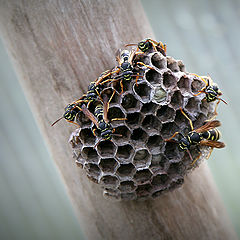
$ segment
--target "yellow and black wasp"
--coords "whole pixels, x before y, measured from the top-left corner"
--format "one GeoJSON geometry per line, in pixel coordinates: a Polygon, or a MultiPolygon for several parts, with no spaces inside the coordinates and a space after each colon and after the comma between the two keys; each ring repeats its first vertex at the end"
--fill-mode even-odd
{"type": "Polygon", "coordinates": [[[197,148],[200,153],[198,146],[199,145],[212,147],[207,157],[207,159],[209,158],[212,152],[213,148],[224,148],[225,144],[222,142],[218,141],[221,135],[219,130],[215,127],[219,127],[221,125],[220,121],[217,120],[209,121],[207,123],[200,127],[196,129],[193,128],[193,126],[192,122],[188,116],[183,112],[182,108],[180,108],[180,109],[182,113],[188,120],[190,124],[191,130],[188,134],[184,135],[183,134],[179,132],[175,132],[170,138],[166,139],[165,140],[165,141],[178,143],[178,147],[180,151],[187,151],[187,152],[189,156],[192,161],[192,165],[198,160],[201,155],[201,153],[193,162],[193,159],[191,155],[189,150],[192,145],[197,145],[197,148]],[[180,135],[180,139],[179,140],[175,140],[173,139],[176,135],[180,135]]]}
{"type": "Polygon", "coordinates": [[[204,76],[202,77],[196,74],[193,73],[191,74],[199,78],[205,83],[205,87],[204,87],[200,90],[199,90],[197,94],[194,94],[192,95],[197,96],[202,93],[205,93],[205,100],[208,102],[212,102],[218,100],[218,101],[215,107],[214,116],[209,120],[213,120],[217,115],[217,107],[220,102],[221,101],[227,104],[223,99],[219,98],[222,94],[222,93],[216,83],[213,83],[213,82],[210,76],[204,76]]]}
{"type": "Polygon", "coordinates": [[[162,53],[165,57],[166,55],[166,44],[164,44],[160,41],[161,42],[158,42],[150,38],[147,38],[142,40],[138,43],[134,43],[126,44],[125,47],[130,46],[136,46],[138,47],[137,50],[139,49],[140,50],[144,53],[150,50],[150,49],[154,49],[154,51],[158,51],[162,53]]]}

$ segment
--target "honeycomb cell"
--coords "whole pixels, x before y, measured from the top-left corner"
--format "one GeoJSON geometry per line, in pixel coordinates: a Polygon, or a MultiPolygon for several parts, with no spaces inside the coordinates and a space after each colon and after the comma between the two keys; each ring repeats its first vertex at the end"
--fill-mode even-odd
{"type": "Polygon", "coordinates": [[[98,155],[96,150],[92,147],[83,147],[82,152],[82,156],[90,162],[98,162],[98,155]]]}
{"type": "Polygon", "coordinates": [[[152,135],[154,136],[150,136],[147,142],[147,146],[152,154],[156,154],[162,151],[162,147],[163,147],[165,143],[161,137],[162,136],[156,135],[152,135]]]}
{"type": "Polygon", "coordinates": [[[194,121],[193,122],[194,129],[196,129],[202,126],[203,124],[207,119],[207,118],[204,114],[200,113],[196,120],[194,121]]]}
{"type": "Polygon", "coordinates": [[[155,85],[153,84],[157,84],[161,82],[161,74],[154,70],[149,70],[146,74],[146,79],[149,83],[155,85]]]}
{"type": "Polygon", "coordinates": [[[88,174],[96,179],[100,176],[101,172],[101,171],[98,166],[99,165],[91,163],[88,163],[84,164],[84,169],[86,170],[88,174]]]}
{"type": "Polygon", "coordinates": [[[118,189],[122,192],[131,192],[135,190],[136,188],[136,184],[132,181],[122,181],[120,184],[119,188],[118,189]]]}
{"type": "Polygon", "coordinates": [[[132,128],[137,126],[137,127],[141,124],[142,118],[142,117],[141,113],[137,112],[133,113],[131,113],[127,114],[127,118],[126,122],[131,128],[132,126],[132,128]]]}
{"type": "Polygon", "coordinates": [[[135,83],[134,89],[136,93],[140,98],[143,103],[148,102],[150,99],[151,92],[151,88],[145,83],[140,83],[142,84],[138,84],[138,87],[135,83]]]}
{"type": "Polygon", "coordinates": [[[202,100],[200,106],[200,110],[203,114],[207,115],[207,114],[209,111],[209,104],[206,100],[202,100]]]}
{"type": "MultiPolygon", "coordinates": [[[[120,83],[120,78],[119,81],[114,82],[112,85],[113,87],[120,96],[122,92],[122,89],[120,83]]],[[[123,92],[125,92],[129,90],[131,83],[130,85],[130,81],[122,81],[123,83],[123,92]]],[[[135,78],[134,79],[135,81],[135,78]]]]}
{"type": "Polygon", "coordinates": [[[151,170],[154,174],[160,171],[161,171],[167,167],[168,163],[168,159],[162,154],[156,154],[152,156],[152,159],[150,168],[151,170]]]}
{"type": "Polygon", "coordinates": [[[178,60],[177,63],[181,72],[186,72],[185,66],[181,60],[178,60]]]}
{"type": "Polygon", "coordinates": [[[75,162],[78,167],[83,168],[83,167],[85,160],[81,158],[78,158],[75,162]]]}
{"type": "Polygon", "coordinates": [[[178,72],[180,70],[179,67],[178,62],[174,59],[171,57],[167,57],[167,66],[170,70],[174,72],[178,72]]]}
{"type": "Polygon", "coordinates": [[[116,147],[114,143],[110,141],[101,141],[97,146],[98,153],[103,157],[105,158],[106,157],[114,156],[116,151],[116,147]]]}
{"type": "Polygon", "coordinates": [[[120,95],[120,94],[116,92],[114,93],[114,90],[113,91],[112,87],[107,87],[109,88],[106,88],[102,91],[101,96],[104,97],[104,95],[108,95],[106,96],[108,102],[110,99],[111,98],[113,99],[111,99],[110,103],[114,104],[119,103],[120,95]],[[114,94],[113,96],[113,92],[114,94]]]}
{"type": "Polygon", "coordinates": [[[138,168],[142,168],[147,166],[151,164],[150,163],[151,158],[150,154],[147,149],[139,149],[135,154],[133,161],[133,164],[138,168]]]}
{"type": "Polygon", "coordinates": [[[129,129],[127,129],[129,128],[123,125],[116,127],[113,136],[115,140],[115,141],[119,142],[123,142],[129,140],[131,133],[129,129]],[[121,136],[114,136],[114,134],[117,134],[121,136]]]}
{"type": "Polygon", "coordinates": [[[171,183],[169,187],[169,190],[173,190],[180,187],[184,182],[184,181],[183,177],[179,177],[175,179],[171,182],[171,183]]]}
{"type": "Polygon", "coordinates": [[[178,108],[182,107],[183,103],[183,97],[180,91],[175,91],[171,99],[171,103],[172,107],[176,110],[178,108]]]}
{"type": "Polygon", "coordinates": [[[89,178],[88,179],[97,184],[98,184],[98,178],[95,177],[88,174],[85,175],[89,178]]]}
{"type": "Polygon", "coordinates": [[[133,193],[121,193],[121,198],[126,201],[132,200],[136,199],[136,193],[132,192],[133,193]]]}
{"type": "Polygon", "coordinates": [[[122,102],[123,109],[124,108],[127,112],[128,110],[131,111],[133,109],[135,109],[138,102],[136,98],[131,94],[127,94],[123,97],[122,102]]]}
{"type": "Polygon", "coordinates": [[[137,195],[139,199],[144,199],[148,198],[152,189],[152,186],[149,184],[145,184],[143,185],[139,185],[136,190],[137,195]]]}
{"type": "Polygon", "coordinates": [[[177,84],[180,90],[183,94],[186,93],[190,92],[190,80],[186,77],[188,76],[183,76],[183,78],[182,76],[177,84]]]}
{"type": "Polygon", "coordinates": [[[168,89],[172,89],[176,87],[177,80],[175,76],[168,72],[165,72],[163,75],[163,85],[168,89]]]}
{"type": "Polygon", "coordinates": [[[135,168],[132,163],[127,163],[129,164],[121,164],[119,168],[117,169],[117,173],[121,178],[128,177],[132,176],[135,172],[135,168]]]}
{"type": "Polygon", "coordinates": [[[151,179],[152,174],[151,173],[149,169],[145,169],[137,171],[135,175],[134,174],[134,178],[138,184],[143,184],[148,183],[151,179]]]}
{"type": "Polygon", "coordinates": [[[83,128],[85,129],[81,129],[80,133],[80,137],[85,145],[94,145],[95,143],[96,138],[95,137],[93,134],[92,130],[88,128],[83,128]]]}
{"type": "Polygon", "coordinates": [[[101,168],[104,173],[110,172],[108,173],[114,173],[116,168],[118,165],[117,161],[113,158],[103,158],[101,159],[100,160],[99,167],[101,168]]]}
{"type": "Polygon", "coordinates": [[[186,104],[185,109],[189,112],[199,112],[199,104],[200,106],[199,100],[194,97],[193,97],[189,99],[187,105],[186,104]]]}
{"type": "Polygon", "coordinates": [[[156,110],[158,105],[152,102],[150,102],[145,104],[144,104],[141,109],[141,112],[147,114],[145,113],[150,113],[154,114],[156,110]]]}
{"type": "Polygon", "coordinates": [[[167,99],[167,92],[160,86],[158,86],[154,88],[154,89],[153,102],[154,100],[157,104],[161,104],[161,103],[166,101],[167,99]]]}
{"type": "Polygon", "coordinates": [[[120,147],[119,145],[116,156],[119,160],[124,161],[127,159],[129,159],[132,155],[134,150],[133,149],[131,145],[129,144],[121,146],[120,147]]]}
{"type": "Polygon", "coordinates": [[[199,79],[196,79],[196,78],[192,81],[191,86],[191,90],[193,94],[197,94],[204,86],[205,88],[205,86],[204,82],[199,79]]]}
{"type": "Polygon", "coordinates": [[[161,174],[159,174],[153,177],[152,181],[152,185],[157,186],[163,185],[167,183],[166,182],[169,180],[169,176],[165,173],[161,174]]]}
{"type": "Polygon", "coordinates": [[[165,151],[164,153],[166,157],[170,160],[171,159],[176,159],[179,155],[178,143],[168,142],[167,142],[165,146],[165,151]]]}
{"type": "Polygon", "coordinates": [[[146,142],[147,137],[147,133],[141,128],[136,128],[138,129],[134,129],[132,134],[131,137],[132,141],[133,139],[134,144],[138,144],[141,145],[145,142],[146,142]]]}
{"type": "Polygon", "coordinates": [[[163,69],[167,67],[167,63],[166,58],[161,55],[162,54],[156,53],[153,55],[152,56],[151,61],[153,66],[154,66],[159,69],[163,69]]]}
{"type": "Polygon", "coordinates": [[[92,123],[91,121],[84,113],[80,111],[77,115],[76,117],[76,121],[81,128],[86,127],[90,127],[92,123]]]}
{"type": "Polygon", "coordinates": [[[111,120],[117,118],[125,118],[125,116],[121,109],[120,108],[115,106],[116,107],[110,107],[108,111],[108,114],[107,115],[109,120],[111,120]]]}
{"type": "Polygon", "coordinates": [[[159,108],[157,112],[157,116],[160,120],[160,121],[164,123],[164,122],[168,122],[173,120],[175,117],[175,110],[172,108],[166,105],[162,106],[161,106],[160,110],[159,108]]]}
{"type": "Polygon", "coordinates": [[[159,131],[160,130],[162,125],[160,121],[159,122],[158,118],[153,115],[147,115],[144,119],[142,125],[146,130],[155,130],[159,131]]]}
{"type": "Polygon", "coordinates": [[[179,126],[185,126],[189,124],[189,122],[185,116],[184,116],[180,110],[177,110],[176,113],[175,119],[175,123],[179,126]]]}
{"type": "Polygon", "coordinates": [[[100,180],[100,184],[104,185],[104,187],[109,188],[117,188],[119,184],[119,181],[117,177],[113,175],[105,175],[101,177],[100,180]]]}
{"type": "Polygon", "coordinates": [[[182,174],[184,170],[184,166],[182,162],[174,162],[172,163],[171,163],[169,167],[167,172],[169,173],[167,174],[175,174],[179,173],[177,174],[182,174]]]}
{"type": "Polygon", "coordinates": [[[163,138],[166,139],[170,137],[178,130],[178,126],[173,122],[168,122],[170,123],[164,123],[162,126],[162,128],[161,133],[163,138]]]}

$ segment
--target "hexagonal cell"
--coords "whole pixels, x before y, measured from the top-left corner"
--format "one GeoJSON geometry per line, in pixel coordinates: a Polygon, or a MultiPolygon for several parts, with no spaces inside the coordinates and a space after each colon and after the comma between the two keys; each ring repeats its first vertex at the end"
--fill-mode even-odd
{"type": "Polygon", "coordinates": [[[105,175],[101,177],[100,180],[100,184],[104,185],[104,187],[113,188],[114,188],[118,187],[119,183],[119,181],[117,177],[112,175],[105,175]]]}
{"type": "Polygon", "coordinates": [[[81,129],[80,133],[80,137],[82,141],[85,145],[94,145],[95,143],[96,138],[95,137],[93,134],[92,130],[88,128],[83,128],[85,129],[81,129]]]}
{"type": "Polygon", "coordinates": [[[101,172],[101,171],[97,165],[92,163],[86,163],[85,165],[84,163],[84,168],[90,176],[94,177],[96,179],[100,176],[101,172]]]}
{"type": "Polygon", "coordinates": [[[156,109],[158,105],[152,102],[151,102],[144,104],[141,109],[141,112],[144,113],[150,113],[154,114],[156,109]]]}
{"type": "Polygon", "coordinates": [[[136,128],[138,129],[134,129],[132,135],[131,134],[131,139],[133,140],[135,144],[141,144],[141,145],[145,142],[146,142],[147,137],[147,133],[141,128],[136,128]]]}
{"type": "Polygon", "coordinates": [[[171,89],[172,89],[176,86],[177,80],[175,76],[168,72],[165,72],[163,75],[163,84],[166,88],[171,89]]]}
{"type": "Polygon", "coordinates": [[[118,189],[122,192],[130,192],[135,190],[136,186],[134,182],[132,181],[124,181],[120,183],[120,185],[118,189]]]}
{"type": "Polygon", "coordinates": [[[152,155],[152,159],[150,168],[153,173],[155,173],[164,169],[166,166],[168,162],[168,159],[162,154],[155,154],[157,155],[152,155]]]}
{"type": "Polygon", "coordinates": [[[204,82],[194,76],[194,79],[191,84],[191,89],[192,93],[197,94],[204,86],[205,88],[205,86],[204,82]]]}
{"type": "Polygon", "coordinates": [[[107,95],[107,100],[109,101],[112,96],[112,98],[110,103],[118,103],[119,101],[120,96],[116,91],[113,96],[113,93],[114,91],[112,87],[108,87],[106,88],[101,92],[101,96],[104,97],[104,95],[107,95]]]}
{"type": "Polygon", "coordinates": [[[186,72],[185,66],[181,60],[178,60],[177,63],[181,72],[186,72]]]}
{"type": "MultiPolygon", "coordinates": [[[[121,78],[120,80],[119,78],[119,81],[114,82],[112,85],[115,90],[116,90],[118,94],[121,94],[122,89],[120,83],[121,78]]],[[[122,83],[123,81],[123,92],[124,92],[128,90],[129,90],[130,86],[130,82],[133,80],[129,81],[124,81],[123,79],[122,83]]],[[[134,79],[135,81],[135,78],[134,79]]]]}
{"type": "Polygon", "coordinates": [[[136,199],[136,193],[132,192],[133,193],[121,193],[121,199],[127,201],[136,199]]]}
{"type": "Polygon", "coordinates": [[[163,185],[165,185],[168,180],[169,180],[169,176],[165,173],[161,174],[159,174],[153,177],[152,181],[152,185],[158,186],[163,185]]]}
{"type": "Polygon", "coordinates": [[[178,62],[174,59],[173,58],[168,56],[167,59],[167,66],[170,70],[174,72],[178,72],[180,69],[179,70],[178,62]]]}
{"type": "Polygon", "coordinates": [[[82,129],[83,126],[84,127],[91,126],[92,122],[84,113],[80,111],[76,116],[76,121],[82,129]]]}
{"type": "Polygon", "coordinates": [[[102,171],[106,173],[107,172],[114,173],[116,168],[118,164],[116,160],[113,158],[104,158],[100,159],[99,167],[103,170],[102,171]]]}
{"type": "Polygon", "coordinates": [[[178,108],[182,107],[183,103],[183,97],[180,91],[175,91],[171,98],[171,103],[172,107],[176,110],[178,108]]]}
{"type": "Polygon", "coordinates": [[[180,187],[184,182],[183,176],[182,178],[181,176],[177,178],[172,181],[169,187],[169,190],[173,190],[180,187]]]}
{"type": "Polygon", "coordinates": [[[167,92],[160,86],[158,86],[154,88],[154,94],[152,100],[153,101],[154,101],[159,104],[163,102],[164,101],[166,101],[167,97],[167,92]]]}
{"type": "Polygon", "coordinates": [[[152,174],[151,173],[149,169],[145,169],[137,171],[135,175],[134,174],[134,178],[138,184],[143,184],[148,183],[151,179],[152,174]]]}
{"type": "Polygon", "coordinates": [[[140,83],[142,84],[138,84],[138,87],[135,83],[134,89],[136,93],[140,98],[143,102],[148,102],[150,99],[151,88],[145,83],[140,83]]]}
{"type": "Polygon", "coordinates": [[[175,123],[179,125],[180,126],[184,126],[189,125],[189,121],[187,119],[182,113],[179,109],[178,111],[177,109],[175,119],[175,123]]]}
{"type": "Polygon", "coordinates": [[[135,154],[133,161],[133,163],[137,168],[146,167],[148,165],[150,165],[150,161],[151,157],[147,149],[139,149],[135,154]]]}
{"type": "Polygon", "coordinates": [[[97,145],[98,153],[103,157],[109,157],[114,155],[116,151],[116,147],[115,144],[114,145],[112,141],[102,141],[97,145]]]}
{"type": "Polygon", "coordinates": [[[131,113],[127,114],[127,118],[126,123],[130,126],[132,127],[139,126],[142,120],[142,116],[141,113],[135,112],[136,113],[131,113]]]}
{"type": "Polygon", "coordinates": [[[200,108],[201,112],[203,112],[203,114],[207,115],[207,114],[209,111],[209,103],[205,100],[204,99],[201,101],[200,108]]]}
{"type": "Polygon", "coordinates": [[[159,118],[161,122],[166,122],[166,121],[168,122],[174,119],[175,115],[175,110],[167,105],[162,105],[160,109],[158,109],[157,113],[157,117],[159,118]]]}
{"type": "Polygon", "coordinates": [[[196,129],[202,126],[207,119],[207,118],[204,114],[200,113],[196,120],[194,121],[193,122],[194,129],[196,129]]]}
{"type": "Polygon", "coordinates": [[[139,185],[136,190],[137,195],[139,199],[144,198],[148,198],[152,189],[152,186],[149,184],[145,184],[143,185],[139,185]]]}
{"type": "Polygon", "coordinates": [[[115,128],[115,132],[114,132],[113,136],[115,140],[116,141],[123,142],[129,140],[131,133],[129,129],[126,126],[122,125],[124,126],[119,126],[115,128]],[[114,134],[118,134],[122,136],[114,136],[114,134]]]}
{"type": "Polygon", "coordinates": [[[147,143],[147,146],[152,154],[154,153],[155,154],[159,153],[164,145],[165,145],[165,143],[161,136],[157,135],[152,135],[154,136],[150,136],[147,143]]]}
{"type": "Polygon", "coordinates": [[[73,149],[77,148],[81,148],[82,147],[82,143],[80,138],[79,137],[79,130],[81,129],[77,129],[73,132],[72,132],[70,136],[68,141],[71,145],[73,149]]]}
{"type": "Polygon", "coordinates": [[[112,201],[120,201],[121,199],[120,191],[117,189],[105,188],[103,192],[103,194],[104,198],[112,201]]]}
{"type": "Polygon", "coordinates": [[[127,94],[123,97],[122,101],[121,105],[122,103],[123,108],[127,111],[131,110],[135,108],[136,108],[136,106],[138,102],[136,98],[131,94],[129,94],[131,93],[127,94]]]}
{"type": "Polygon", "coordinates": [[[182,76],[177,84],[179,88],[182,93],[187,93],[185,92],[189,93],[190,91],[190,80],[186,77],[188,76],[183,76],[183,78],[182,76]]]}
{"type": "Polygon", "coordinates": [[[151,61],[153,65],[159,69],[163,69],[167,67],[167,61],[165,57],[164,58],[161,54],[155,53],[157,54],[152,55],[151,61]]]}
{"type": "Polygon", "coordinates": [[[82,152],[82,157],[86,159],[88,160],[86,161],[93,162],[98,162],[98,155],[96,150],[92,147],[83,147],[82,152]]]}
{"type": "Polygon", "coordinates": [[[119,160],[124,161],[127,159],[131,158],[130,157],[133,153],[133,149],[131,145],[127,144],[128,145],[118,146],[118,148],[116,156],[119,160]]]}
{"type": "Polygon", "coordinates": [[[117,173],[120,177],[124,178],[125,177],[130,177],[134,174],[135,170],[135,168],[133,164],[131,163],[127,163],[129,164],[121,164],[119,168],[117,169],[117,173]]]}
{"type": "Polygon", "coordinates": [[[164,123],[162,126],[162,128],[161,133],[164,139],[171,137],[177,130],[178,132],[178,127],[174,122],[170,122],[168,123],[164,123]]]}
{"type": "Polygon", "coordinates": [[[109,108],[107,116],[109,120],[111,120],[117,118],[125,118],[125,116],[121,109],[120,108],[116,106],[112,107],[110,105],[110,108],[109,108]]]}
{"type": "Polygon", "coordinates": [[[188,102],[186,106],[185,105],[185,109],[187,109],[187,111],[192,112],[199,112],[199,107],[200,103],[198,99],[194,97],[193,97],[189,99],[188,98],[188,102]]]}
{"type": "Polygon", "coordinates": [[[154,130],[160,131],[162,125],[160,121],[159,122],[158,118],[153,115],[147,115],[144,119],[142,125],[146,130],[151,130],[156,129],[154,130]]]}
{"type": "Polygon", "coordinates": [[[166,157],[166,158],[171,159],[178,159],[179,155],[178,143],[168,142],[167,142],[165,147],[165,151],[164,153],[166,157]]]}
{"type": "Polygon", "coordinates": [[[169,173],[167,174],[182,174],[184,171],[184,166],[182,162],[174,162],[170,163],[170,165],[167,172],[169,173]]]}
{"type": "Polygon", "coordinates": [[[149,70],[146,74],[146,80],[151,84],[157,84],[161,82],[161,74],[154,70],[149,70]]]}

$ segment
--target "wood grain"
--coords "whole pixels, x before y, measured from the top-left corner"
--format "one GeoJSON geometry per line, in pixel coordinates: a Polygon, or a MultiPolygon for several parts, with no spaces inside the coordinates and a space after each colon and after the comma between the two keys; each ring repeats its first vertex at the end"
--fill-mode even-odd
{"type": "Polygon", "coordinates": [[[0,5],[0,20],[1,34],[15,66],[17,74],[27,96],[30,105],[56,164],[61,174],[79,220],[82,229],[88,239],[237,239],[231,226],[210,174],[206,166],[202,166],[188,177],[185,184],[182,188],[153,201],[111,202],[104,199],[98,186],[88,180],[82,170],[76,167],[71,155],[71,150],[67,142],[70,132],[75,128],[63,121],[51,129],[50,124],[61,115],[66,104],[79,97],[86,91],[88,83],[96,78],[104,70],[112,68],[115,64],[115,51],[126,43],[135,42],[149,36],[153,36],[152,32],[139,1],[118,1],[102,0],[68,1],[60,0],[44,1],[30,0],[22,1],[14,0],[8,1],[1,0],[0,5]]]}

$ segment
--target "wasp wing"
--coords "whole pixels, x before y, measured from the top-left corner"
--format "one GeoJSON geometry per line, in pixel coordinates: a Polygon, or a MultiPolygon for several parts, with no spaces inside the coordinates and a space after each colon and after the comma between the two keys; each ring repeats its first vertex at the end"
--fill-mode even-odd
{"type": "Polygon", "coordinates": [[[200,145],[205,146],[207,146],[215,148],[224,148],[225,146],[226,145],[222,142],[218,141],[206,140],[202,140],[200,143],[200,145]]]}
{"type": "Polygon", "coordinates": [[[210,121],[205,124],[197,129],[194,129],[195,132],[200,133],[205,132],[211,129],[221,126],[221,125],[220,121],[216,120],[212,120],[214,121],[210,121]]]}
{"type": "Polygon", "coordinates": [[[97,119],[89,110],[86,106],[87,105],[82,105],[81,107],[81,111],[96,125],[98,128],[98,123],[97,119]]]}
{"type": "Polygon", "coordinates": [[[109,106],[108,98],[106,94],[104,94],[103,97],[103,118],[106,123],[110,122],[109,121],[107,116],[108,112],[109,106]]]}

